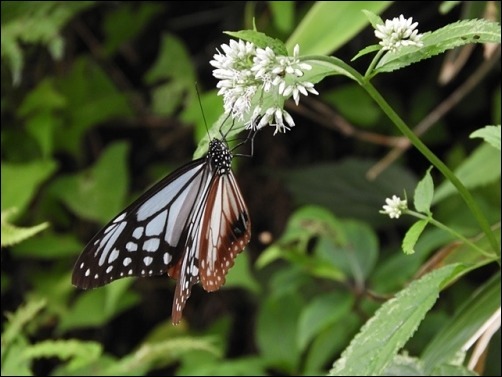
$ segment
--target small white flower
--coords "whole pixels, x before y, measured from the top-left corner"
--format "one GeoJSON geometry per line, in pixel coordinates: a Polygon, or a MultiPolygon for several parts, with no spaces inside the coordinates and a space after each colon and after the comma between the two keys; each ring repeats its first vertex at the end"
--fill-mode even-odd
{"type": "Polygon", "coordinates": [[[295,103],[299,105],[300,95],[319,94],[314,88],[314,84],[303,79],[304,72],[312,69],[311,65],[300,62],[298,45],[294,46],[293,56],[286,56],[278,55],[270,47],[258,48],[252,43],[248,42],[231,40],[228,44],[223,44],[218,52],[209,63],[214,67],[213,76],[219,80],[217,86],[219,95],[223,96],[225,113],[230,114],[232,118],[245,122],[245,127],[249,129],[260,129],[266,125],[270,125],[276,128],[274,134],[288,130],[295,125],[291,115],[283,109],[284,98],[292,96],[295,103]],[[257,104],[262,104],[259,96],[267,92],[267,99],[273,99],[270,108],[264,110],[257,104]]]}
{"type": "Polygon", "coordinates": [[[254,118],[247,124],[247,128],[250,129],[258,130],[268,125],[275,127],[274,136],[279,132],[285,132],[295,125],[294,121],[290,114],[285,110],[280,107],[273,107],[267,109],[264,115],[261,115],[261,108],[255,113],[253,114],[254,118]]]}
{"type": "Polygon", "coordinates": [[[412,17],[405,19],[403,15],[400,15],[399,18],[396,17],[391,20],[386,20],[384,24],[376,25],[375,36],[382,40],[378,43],[383,46],[383,50],[396,51],[402,46],[413,46],[422,47],[423,43],[421,40],[423,36],[422,34],[418,34],[418,30],[416,28],[419,22],[412,23],[412,17]]]}
{"type": "Polygon", "coordinates": [[[385,203],[386,201],[386,205],[383,206],[383,210],[379,211],[380,213],[389,215],[390,218],[399,218],[403,211],[407,209],[407,201],[405,200],[401,200],[398,196],[394,195],[393,196],[392,198],[386,198],[385,203]]]}

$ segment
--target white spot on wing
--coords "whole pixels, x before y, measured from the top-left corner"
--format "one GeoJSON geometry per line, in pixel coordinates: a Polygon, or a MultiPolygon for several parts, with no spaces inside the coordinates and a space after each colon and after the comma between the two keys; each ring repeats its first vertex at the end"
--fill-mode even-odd
{"type": "Polygon", "coordinates": [[[114,220],[113,223],[116,223],[122,221],[126,216],[126,212],[123,213],[114,220]]]}
{"type": "Polygon", "coordinates": [[[114,248],[110,254],[108,259],[108,263],[110,264],[117,259],[119,254],[119,250],[116,248],[114,248]]]}
{"type": "Polygon", "coordinates": [[[146,266],[148,266],[153,262],[153,258],[148,256],[144,258],[143,261],[146,266]]]}
{"type": "Polygon", "coordinates": [[[126,250],[132,252],[136,251],[138,249],[138,245],[136,243],[132,242],[128,242],[126,245],[126,250]]]}
{"type": "Polygon", "coordinates": [[[149,252],[154,252],[158,250],[160,243],[160,239],[156,238],[152,238],[144,242],[143,246],[143,250],[149,252]]]}
{"type": "Polygon", "coordinates": [[[140,226],[136,228],[135,228],[132,234],[132,236],[136,239],[138,239],[142,237],[144,229],[144,227],[140,226]]]}
{"type": "Polygon", "coordinates": [[[127,267],[132,261],[132,259],[128,257],[126,257],[123,261],[124,268],[125,267],[127,267]]]}
{"type": "Polygon", "coordinates": [[[168,265],[172,259],[172,255],[167,252],[165,252],[163,256],[163,258],[164,264],[168,265]]]}

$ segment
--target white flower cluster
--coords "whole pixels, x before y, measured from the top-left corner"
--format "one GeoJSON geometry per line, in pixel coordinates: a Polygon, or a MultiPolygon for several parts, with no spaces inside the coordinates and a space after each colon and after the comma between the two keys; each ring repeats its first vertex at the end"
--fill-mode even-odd
{"type": "Polygon", "coordinates": [[[380,211],[380,213],[389,215],[390,218],[399,218],[403,211],[407,209],[407,201],[405,200],[401,200],[398,196],[394,195],[393,196],[392,198],[386,198],[385,203],[386,201],[386,205],[383,206],[383,210],[380,211]]]}
{"type": "Polygon", "coordinates": [[[396,51],[402,46],[413,46],[422,47],[423,43],[421,40],[423,36],[422,34],[418,34],[418,30],[416,28],[419,22],[412,23],[412,18],[405,19],[403,15],[400,15],[399,18],[396,17],[391,20],[386,20],[384,24],[376,25],[375,36],[382,40],[378,43],[383,46],[383,50],[396,51]]]}
{"type": "Polygon", "coordinates": [[[244,121],[247,129],[260,129],[268,124],[276,128],[274,134],[288,130],[295,125],[291,116],[283,107],[284,100],[291,95],[298,106],[300,95],[318,94],[312,83],[302,80],[305,71],[311,70],[311,66],[299,60],[299,46],[295,45],[293,57],[277,55],[270,47],[260,48],[249,42],[230,40],[229,44],[223,44],[218,52],[210,63],[214,67],[213,74],[219,81],[217,85],[219,89],[218,95],[223,95],[225,113],[231,114],[232,118],[244,121]],[[274,106],[263,109],[257,104],[251,103],[258,92],[264,92],[276,99],[274,106]]]}

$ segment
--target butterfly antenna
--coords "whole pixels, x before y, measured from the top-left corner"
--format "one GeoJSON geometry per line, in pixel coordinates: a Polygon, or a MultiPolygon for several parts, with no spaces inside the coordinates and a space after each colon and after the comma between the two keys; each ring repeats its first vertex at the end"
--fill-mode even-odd
{"type": "Polygon", "coordinates": [[[209,139],[210,137],[209,131],[208,127],[207,122],[204,111],[202,106],[200,93],[199,91],[197,81],[195,84],[195,87],[197,95],[202,117],[204,121],[205,126],[208,137],[209,139]]]}

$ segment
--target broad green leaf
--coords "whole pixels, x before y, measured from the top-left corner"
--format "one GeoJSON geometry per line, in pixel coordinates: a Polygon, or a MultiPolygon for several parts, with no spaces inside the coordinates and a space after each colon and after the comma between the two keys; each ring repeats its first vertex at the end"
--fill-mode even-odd
{"type": "Polygon", "coordinates": [[[109,57],[115,53],[127,42],[133,42],[136,37],[147,27],[151,24],[152,20],[155,16],[162,14],[163,6],[159,3],[148,3],[144,2],[139,4],[129,3],[122,3],[121,6],[114,8],[113,12],[106,12],[104,16],[104,21],[102,26],[105,37],[103,41],[104,45],[103,47],[109,57]]]}
{"type": "Polygon", "coordinates": [[[14,212],[12,208],[1,212],[1,247],[11,246],[19,243],[31,237],[45,229],[49,226],[49,223],[45,222],[35,226],[29,227],[19,227],[15,226],[8,221],[10,215],[14,212]]]}
{"type": "Polygon", "coordinates": [[[375,70],[377,72],[390,72],[442,53],[447,50],[468,44],[475,43],[500,43],[501,39],[500,25],[495,22],[491,22],[479,20],[462,20],[439,29],[431,33],[423,33],[422,41],[424,46],[419,48],[415,46],[406,46],[401,48],[394,52],[387,52],[378,63],[375,70]]]}
{"type": "Polygon", "coordinates": [[[114,317],[138,303],[140,297],[129,289],[127,289],[133,281],[132,279],[121,279],[110,285],[97,289],[87,291],[79,295],[72,308],[62,319],[59,324],[58,329],[62,332],[77,328],[88,327],[99,327],[103,325],[114,317]]]}
{"type": "Polygon", "coordinates": [[[298,331],[297,328],[298,320],[304,304],[299,295],[295,293],[290,293],[279,296],[269,296],[264,298],[258,314],[256,334],[257,345],[261,353],[268,363],[270,365],[286,371],[294,371],[298,365],[300,352],[297,346],[298,331]]]}
{"type": "Polygon", "coordinates": [[[344,275],[349,277],[362,287],[366,279],[373,269],[376,263],[378,256],[378,240],[375,233],[366,223],[353,220],[340,221],[338,228],[327,229],[326,234],[319,241],[314,255],[320,259],[319,264],[326,265],[333,265],[336,269],[344,272],[344,275]]]}
{"type": "Polygon", "coordinates": [[[354,303],[354,297],[346,293],[336,292],[330,292],[318,296],[306,305],[300,316],[298,327],[298,337],[297,342],[299,349],[303,351],[312,340],[330,326],[336,323],[340,323],[340,319],[349,314],[354,303]]]}
{"type": "Polygon", "coordinates": [[[13,247],[11,252],[18,257],[31,258],[38,258],[50,260],[77,255],[82,249],[84,245],[72,234],[60,234],[45,232],[44,234],[32,239],[29,239],[22,243],[13,247]]]}
{"type": "Polygon", "coordinates": [[[165,34],[162,38],[159,54],[153,66],[145,75],[145,81],[149,84],[155,84],[159,82],[166,82],[156,87],[153,91],[153,109],[156,114],[163,115],[171,115],[183,102],[188,103],[195,99],[196,95],[195,87],[196,81],[195,69],[188,50],[181,40],[173,35],[169,34],[165,34]]]}
{"type": "Polygon", "coordinates": [[[268,4],[272,13],[273,17],[273,22],[276,28],[283,33],[290,33],[294,25],[295,19],[295,9],[296,3],[293,1],[269,1],[268,4]]]}
{"type": "Polygon", "coordinates": [[[374,165],[374,161],[357,159],[346,159],[336,163],[324,163],[301,168],[292,169],[287,171],[274,171],[274,175],[284,180],[294,199],[297,204],[313,204],[321,206],[329,210],[338,217],[345,217],[363,220],[375,228],[387,225],[381,221],[380,209],[384,198],[391,197],[398,191],[412,192],[416,184],[416,179],[410,172],[399,166],[394,166],[388,169],[372,182],[366,176],[367,171],[374,165]]]}
{"type": "Polygon", "coordinates": [[[256,294],[260,292],[261,287],[255,279],[250,272],[250,263],[248,251],[244,250],[241,254],[239,254],[235,260],[235,264],[228,272],[225,285],[222,287],[225,288],[240,287],[245,289],[256,294]]]}
{"type": "Polygon", "coordinates": [[[80,156],[82,139],[85,132],[89,129],[112,119],[119,120],[131,118],[133,114],[132,99],[128,98],[129,93],[118,88],[109,75],[104,72],[100,66],[88,56],[82,56],[72,62],[71,68],[64,77],[59,78],[57,84],[60,92],[67,100],[64,114],[62,114],[64,121],[64,127],[55,129],[55,145],[56,149],[80,156]]]}
{"type": "Polygon", "coordinates": [[[362,328],[343,353],[340,359],[336,361],[329,375],[334,376],[380,375],[393,360],[398,350],[401,349],[415,331],[426,314],[435,303],[444,284],[460,271],[459,265],[450,265],[434,271],[413,282],[394,297],[381,306],[374,315],[362,328]]]}
{"type": "Polygon", "coordinates": [[[417,185],[414,195],[414,205],[416,210],[425,214],[430,214],[430,206],[433,198],[434,192],[434,186],[432,178],[430,174],[432,167],[430,167],[427,171],[424,177],[417,185]]]}
{"type": "Polygon", "coordinates": [[[343,349],[357,331],[361,324],[360,319],[351,312],[349,312],[338,321],[324,329],[315,337],[307,350],[307,354],[305,358],[305,366],[302,375],[307,376],[313,376],[326,375],[326,365],[333,360],[333,355],[340,354],[343,349]]]}
{"type": "Polygon", "coordinates": [[[16,163],[2,162],[1,167],[1,206],[2,210],[14,207],[18,209],[18,214],[23,214],[30,201],[39,189],[42,183],[50,177],[57,167],[56,162],[51,160],[41,160],[25,163],[16,163]]]}
{"type": "Polygon", "coordinates": [[[477,373],[461,365],[444,364],[435,368],[431,374],[424,374],[424,376],[432,375],[435,376],[446,376],[444,377],[451,376],[480,376],[477,373]]]}
{"type": "Polygon", "coordinates": [[[128,180],[126,160],[128,145],[123,142],[118,142],[107,148],[93,167],[87,171],[73,175],[66,176],[59,179],[52,185],[52,191],[74,212],[81,217],[103,223],[110,221],[123,207],[126,194],[128,187],[128,180]]]}
{"type": "Polygon", "coordinates": [[[500,273],[496,273],[488,282],[484,284],[470,297],[465,302],[445,328],[432,340],[424,351],[421,358],[426,372],[428,376],[436,367],[446,363],[451,363],[456,357],[459,351],[467,349],[466,344],[472,346],[471,339],[480,329],[491,316],[500,308],[501,298],[500,273]]]}
{"type": "Polygon", "coordinates": [[[414,254],[415,252],[414,248],[417,241],[420,236],[428,223],[428,221],[421,219],[411,226],[409,230],[406,233],[402,243],[402,248],[405,254],[414,254]]]}
{"type": "Polygon", "coordinates": [[[302,55],[312,55],[316,54],[323,55],[331,54],[347,42],[353,38],[356,34],[369,25],[368,19],[361,10],[365,9],[379,14],[393,2],[383,1],[359,1],[355,2],[345,1],[337,1],[335,2],[315,2],[311,7],[296,29],[286,43],[287,50],[291,52],[296,44],[300,44],[300,51],[302,55]]]}
{"type": "MultiPolygon", "coordinates": [[[[500,179],[501,167],[501,156],[500,151],[487,144],[481,144],[454,172],[467,189],[471,189],[486,185],[500,179]]],[[[444,181],[436,190],[434,194],[433,204],[439,202],[457,191],[449,181],[444,181]]]]}
{"type": "Polygon", "coordinates": [[[485,141],[501,151],[501,126],[500,125],[496,126],[487,126],[472,133],[471,132],[470,138],[478,137],[484,139],[485,141]]]}

